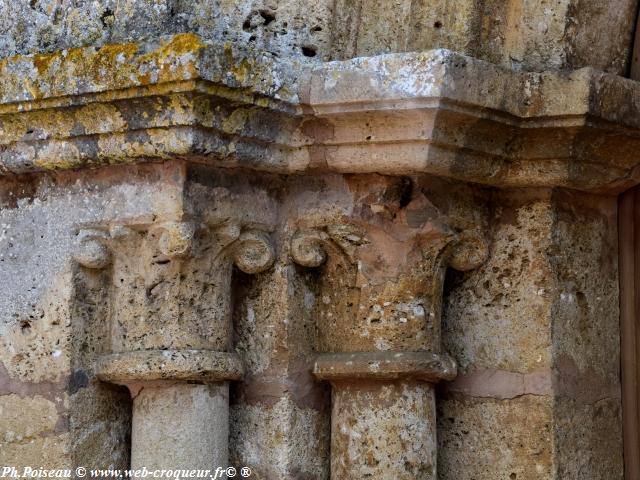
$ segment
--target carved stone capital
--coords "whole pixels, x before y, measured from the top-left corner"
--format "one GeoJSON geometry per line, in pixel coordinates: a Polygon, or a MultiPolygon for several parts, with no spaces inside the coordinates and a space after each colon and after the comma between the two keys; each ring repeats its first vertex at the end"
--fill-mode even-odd
{"type": "Polygon", "coordinates": [[[317,296],[315,304],[319,351],[367,352],[384,351],[410,352],[427,351],[438,353],[440,349],[440,321],[445,270],[448,266],[461,270],[476,268],[488,257],[488,243],[480,225],[474,225],[475,217],[451,217],[436,205],[443,201],[431,200],[409,180],[372,179],[371,184],[356,185],[356,199],[360,194],[366,201],[323,225],[301,228],[291,238],[289,251],[293,262],[303,267],[320,269],[320,274],[312,279],[317,296]]]}
{"type": "Polygon", "coordinates": [[[248,229],[239,222],[231,221],[209,225],[195,219],[186,221],[170,221],[146,224],[116,225],[80,229],[74,259],[83,267],[93,269],[103,268],[110,264],[110,284],[105,284],[111,306],[110,330],[111,349],[118,352],[156,350],[177,351],[195,349],[203,351],[227,351],[231,344],[231,279],[234,264],[245,273],[252,274],[263,272],[274,264],[275,250],[267,233],[252,226],[248,229]]]}
{"type": "Polygon", "coordinates": [[[76,258],[94,267],[104,265],[88,255],[96,245],[111,258],[110,281],[106,286],[109,297],[110,354],[100,356],[94,364],[97,376],[102,381],[128,386],[133,399],[132,452],[130,465],[140,467],[157,457],[156,446],[188,424],[198,432],[179,436],[164,447],[172,459],[187,457],[192,461],[194,449],[201,452],[200,466],[209,466],[212,461],[227,465],[229,381],[242,380],[244,368],[239,356],[232,351],[232,321],[231,288],[234,263],[245,273],[259,273],[270,267],[275,260],[275,252],[267,233],[232,220],[210,225],[196,219],[147,224],[115,225],[88,236],[76,258]]]}

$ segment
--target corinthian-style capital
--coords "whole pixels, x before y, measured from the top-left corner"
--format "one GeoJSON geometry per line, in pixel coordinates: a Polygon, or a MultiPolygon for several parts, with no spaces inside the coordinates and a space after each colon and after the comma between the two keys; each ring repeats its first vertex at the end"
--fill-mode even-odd
{"type": "Polygon", "coordinates": [[[436,451],[434,383],[455,379],[457,371],[455,360],[442,351],[440,333],[444,273],[448,266],[461,270],[476,268],[488,257],[488,247],[480,226],[459,227],[461,221],[451,218],[434,205],[423,192],[414,192],[410,180],[397,183],[382,181],[373,192],[367,190],[352,209],[332,222],[298,230],[290,241],[290,253],[294,262],[304,267],[319,269],[319,274],[307,277],[316,296],[315,313],[317,332],[316,358],[313,373],[317,379],[328,381],[332,384],[331,478],[360,478],[367,476],[402,479],[435,478],[436,451]],[[402,445],[397,455],[387,455],[389,446],[397,443],[397,432],[401,432],[402,445]],[[406,456],[407,451],[421,452],[409,461],[406,456]]]}
{"type": "Polygon", "coordinates": [[[335,218],[334,222],[299,229],[290,240],[290,253],[292,260],[303,267],[322,269],[316,280],[319,297],[316,302],[319,350],[328,352],[405,351],[430,351],[436,353],[440,351],[440,318],[445,268],[449,266],[463,271],[478,267],[488,256],[488,247],[481,226],[471,225],[461,230],[456,221],[437,208],[421,191],[404,202],[384,203],[385,194],[373,196],[374,203],[358,207],[352,213],[335,218]]]}

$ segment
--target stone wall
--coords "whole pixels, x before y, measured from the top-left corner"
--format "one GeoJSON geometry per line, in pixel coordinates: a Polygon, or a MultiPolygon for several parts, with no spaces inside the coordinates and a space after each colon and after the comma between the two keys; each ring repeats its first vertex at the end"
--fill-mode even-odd
{"type": "Polygon", "coordinates": [[[394,52],[416,51],[445,48],[513,68],[538,71],[577,68],[588,66],[624,75],[628,66],[636,9],[636,0],[614,0],[604,4],[596,0],[531,1],[527,0],[494,1],[490,0],[433,1],[395,0],[390,2],[377,0],[321,0],[317,1],[265,0],[114,0],[73,2],[68,0],[7,0],[0,3],[0,56],[51,51],[74,47],[147,40],[163,35],[188,32],[197,34],[206,40],[215,40],[272,52],[283,57],[299,57],[315,61],[340,59],[394,52]]]}
{"type": "MultiPolygon", "coordinates": [[[[191,308],[203,316],[223,307],[225,287],[212,276],[197,280],[196,269],[208,268],[202,261],[181,267],[179,278],[170,273],[172,262],[148,255],[128,241],[115,249],[111,266],[102,271],[101,252],[83,241],[86,228],[107,228],[110,232],[150,224],[160,225],[188,218],[213,224],[230,221],[269,222],[276,251],[276,263],[273,269],[255,277],[236,271],[233,286],[233,347],[245,365],[246,377],[231,390],[230,457],[235,465],[250,465],[261,478],[327,478],[329,470],[330,395],[328,386],[312,378],[311,368],[318,351],[335,348],[334,333],[321,322],[325,308],[338,319],[351,318],[354,308],[326,277],[350,286],[356,299],[367,285],[351,285],[346,265],[328,263],[325,272],[314,272],[294,264],[289,245],[298,229],[342,224],[350,217],[365,218],[378,228],[398,216],[431,232],[431,223],[447,219],[457,231],[484,226],[486,212],[474,204],[483,201],[481,190],[432,178],[368,176],[318,176],[306,178],[253,175],[249,177],[195,166],[153,164],[142,167],[114,167],[84,174],[48,174],[5,183],[2,213],[3,237],[3,284],[16,287],[5,290],[2,360],[5,370],[2,386],[3,418],[7,418],[0,458],[8,465],[49,465],[49,458],[41,455],[45,446],[53,466],[128,466],[131,403],[126,393],[96,379],[96,360],[114,351],[145,350],[159,341],[169,347],[186,342],[194,348],[200,341],[193,330],[172,330],[173,312],[185,310],[176,317],[181,322],[189,321],[191,308]],[[31,405],[42,412],[23,419],[21,412],[31,405]],[[27,279],[17,272],[25,267],[35,273],[27,279]],[[247,208],[258,200],[259,209],[247,208]]],[[[385,329],[397,348],[417,341],[396,336],[426,311],[439,318],[439,295],[436,283],[436,298],[416,289],[416,306],[410,308],[398,300],[399,324],[390,302],[359,300],[376,314],[364,322],[377,334],[368,341],[381,341],[385,329]]],[[[425,337],[418,321],[418,342],[439,350],[438,322],[434,323],[436,331],[425,337]]],[[[396,260],[405,248],[380,251],[396,260]]],[[[340,320],[334,328],[345,332],[353,327],[340,320]]]]}
{"type": "Polygon", "coordinates": [[[554,195],[554,204],[557,212],[553,234],[552,264],[555,268],[556,296],[553,308],[553,344],[555,395],[554,434],[557,445],[557,471],[559,477],[578,478],[590,475],[597,477],[623,478],[621,430],[620,351],[617,241],[617,206],[615,198],[584,195],[561,191],[554,195]]]}
{"type": "Polygon", "coordinates": [[[477,271],[450,280],[450,291],[444,317],[444,343],[459,362],[461,374],[441,397],[439,406],[441,471],[445,478],[554,478],[554,444],[553,427],[554,405],[552,381],[553,358],[552,349],[552,309],[555,293],[553,278],[554,272],[548,257],[555,214],[549,191],[494,192],[492,206],[492,238],[490,259],[477,271]],[[478,451],[473,456],[468,451],[478,451]]]}
{"type": "Polygon", "coordinates": [[[171,217],[176,209],[169,201],[172,189],[171,169],[148,170],[134,168],[127,172],[128,182],[119,181],[109,171],[98,174],[42,176],[2,180],[1,234],[2,305],[1,343],[2,373],[0,380],[3,424],[0,457],[3,463],[20,466],[50,465],[63,466],[96,462],[124,466],[128,464],[129,450],[126,440],[130,434],[130,404],[128,392],[97,381],[92,373],[95,359],[108,348],[109,326],[105,320],[109,307],[104,296],[105,275],[84,275],[70,259],[76,241],[77,225],[99,223],[117,218],[171,217]]]}
{"type": "MultiPolygon", "coordinates": [[[[128,465],[129,395],[94,378],[96,356],[109,352],[113,318],[106,288],[108,274],[78,268],[71,259],[79,226],[114,222],[138,224],[183,218],[185,205],[190,216],[227,215],[230,200],[238,207],[264,195],[259,205],[282,202],[274,238],[278,253],[274,269],[255,278],[238,272],[234,281],[234,345],[247,370],[245,381],[233,386],[231,394],[230,453],[233,464],[248,465],[265,478],[324,478],[328,477],[330,404],[329,389],[312,378],[309,368],[319,347],[316,304],[331,301],[318,287],[319,277],[292,264],[287,243],[298,226],[338,219],[361,203],[351,198],[360,185],[385,185],[386,202],[404,202],[400,179],[319,177],[314,180],[257,176],[250,182],[205,168],[192,168],[185,177],[181,166],[116,167],[94,173],[45,175],[3,183],[3,283],[16,286],[6,290],[2,341],[4,438],[1,458],[4,463],[67,465],[128,465]],[[26,407],[38,414],[17,423],[26,407]],[[18,272],[26,268],[35,273],[27,278],[18,272]]],[[[404,180],[414,198],[420,191],[461,230],[472,225],[489,225],[489,259],[477,270],[464,274],[450,270],[444,293],[443,346],[459,363],[460,377],[438,391],[439,478],[585,478],[622,478],[619,374],[615,198],[548,190],[498,191],[444,182],[427,176],[404,180]]]]}

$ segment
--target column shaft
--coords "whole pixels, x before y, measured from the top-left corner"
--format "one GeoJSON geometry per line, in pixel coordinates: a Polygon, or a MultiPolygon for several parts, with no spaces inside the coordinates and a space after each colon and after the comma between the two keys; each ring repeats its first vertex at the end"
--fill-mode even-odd
{"type": "Polygon", "coordinates": [[[355,381],[355,382],[333,382],[332,399],[331,477],[336,480],[362,478],[397,480],[435,479],[436,451],[435,397],[433,386],[424,382],[408,381],[355,381]]]}
{"type": "Polygon", "coordinates": [[[332,386],[331,471],[332,479],[370,478],[394,480],[435,480],[437,456],[434,383],[441,379],[453,379],[456,374],[456,363],[447,355],[425,352],[362,352],[355,353],[321,354],[314,365],[314,373],[317,378],[330,381],[332,386]]]}
{"type": "Polygon", "coordinates": [[[180,383],[161,387],[144,387],[133,400],[133,413],[131,463],[132,469],[141,469],[145,467],[150,470],[161,469],[209,469],[213,471],[218,467],[226,468],[228,464],[228,420],[229,416],[228,397],[229,386],[227,381],[208,385],[180,383]]]}

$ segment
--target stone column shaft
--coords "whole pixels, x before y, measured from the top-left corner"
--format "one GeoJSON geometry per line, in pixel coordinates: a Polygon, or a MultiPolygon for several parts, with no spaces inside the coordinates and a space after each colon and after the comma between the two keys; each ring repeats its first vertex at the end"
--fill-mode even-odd
{"type": "Polygon", "coordinates": [[[386,382],[347,381],[332,383],[332,428],[331,449],[333,453],[331,460],[331,474],[333,479],[362,478],[392,478],[400,480],[432,478],[435,471],[437,451],[436,447],[435,396],[431,385],[409,381],[386,382]]]}
{"type": "Polygon", "coordinates": [[[204,469],[213,470],[228,465],[228,426],[229,414],[228,397],[229,385],[227,381],[213,384],[195,384],[177,383],[169,386],[149,387],[142,388],[133,400],[132,450],[131,465],[132,469],[204,469]]]}
{"type": "Polygon", "coordinates": [[[421,352],[376,352],[372,353],[329,354],[320,355],[314,367],[314,373],[317,378],[330,381],[332,386],[331,473],[333,479],[362,478],[416,479],[435,478],[437,449],[436,441],[435,398],[433,383],[441,379],[453,379],[456,374],[455,362],[447,356],[421,352]]]}
{"type": "Polygon", "coordinates": [[[132,448],[131,465],[133,469],[208,469],[225,468],[228,464],[228,454],[229,382],[224,379],[237,380],[242,379],[243,367],[237,355],[230,353],[195,350],[157,350],[119,353],[102,357],[97,364],[98,377],[103,380],[128,386],[133,396],[132,448]]]}

